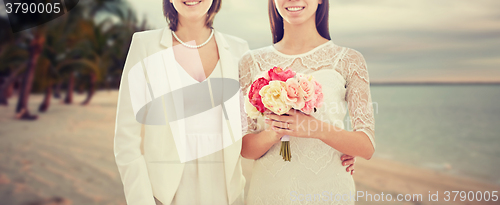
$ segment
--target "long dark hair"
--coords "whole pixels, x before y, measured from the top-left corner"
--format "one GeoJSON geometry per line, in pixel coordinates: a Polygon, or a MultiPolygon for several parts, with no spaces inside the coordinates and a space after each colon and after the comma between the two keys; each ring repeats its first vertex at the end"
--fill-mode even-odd
{"type": "MultiPolygon", "coordinates": [[[[329,30],[329,26],[328,22],[329,16],[329,0],[323,0],[321,5],[319,4],[316,12],[316,16],[315,20],[316,24],[316,28],[319,34],[324,38],[331,40],[329,30]]],[[[283,23],[283,19],[277,10],[273,0],[269,0],[268,9],[269,7],[269,16],[272,34],[273,34],[273,43],[276,43],[282,40],[284,33],[283,23]]]]}
{"type": "MultiPolygon", "coordinates": [[[[177,31],[178,21],[178,14],[171,2],[168,0],[163,0],[163,12],[168,24],[169,24],[169,28],[173,31],[177,31]]],[[[213,2],[210,8],[207,13],[206,26],[211,29],[215,15],[220,10],[221,6],[221,1],[223,0],[213,0],[213,2]]]]}

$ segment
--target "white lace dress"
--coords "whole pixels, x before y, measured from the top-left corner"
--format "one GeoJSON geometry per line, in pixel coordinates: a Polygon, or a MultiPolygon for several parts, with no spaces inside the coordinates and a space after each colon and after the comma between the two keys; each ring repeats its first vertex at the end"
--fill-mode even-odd
{"type": "MultiPolygon", "coordinates": [[[[363,131],[367,136],[375,148],[373,107],[371,101],[368,73],[363,55],[355,50],[336,45],[329,41],[306,53],[295,55],[287,55],[280,52],[271,46],[247,52],[240,62],[240,81],[245,97],[248,88],[254,80],[261,76],[263,72],[277,66],[284,68],[288,67],[297,72],[312,75],[323,86],[324,104],[318,111],[312,114],[316,118],[344,129],[345,124],[352,124],[353,131],[363,131]],[[343,122],[348,109],[349,111],[350,122],[343,122]]],[[[281,143],[275,144],[262,158],[255,160],[247,201],[248,205],[257,204],[354,204],[355,190],[355,185],[352,177],[341,164],[341,153],[320,140],[291,137],[290,142],[292,157],[291,162],[285,162],[279,154],[281,143]]],[[[247,133],[258,132],[266,128],[262,118],[256,120],[248,119],[247,133]]]]}

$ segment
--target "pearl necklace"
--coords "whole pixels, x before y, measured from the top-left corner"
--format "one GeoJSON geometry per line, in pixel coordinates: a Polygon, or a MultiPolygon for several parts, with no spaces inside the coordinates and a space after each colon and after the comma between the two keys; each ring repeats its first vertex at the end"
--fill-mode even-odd
{"type": "Polygon", "coordinates": [[[176,40],[186,47],[196,49],[201,47],[205,45],[209,42],[212,37],[214,33],[214,29],[211,29],[211,33],[208,39],[203,43],[199,45],[193,46],[194,45],[190,45],[186,43],[179,39],[177,35],[176,35],[174,31],[171,31],[176,40]]]}

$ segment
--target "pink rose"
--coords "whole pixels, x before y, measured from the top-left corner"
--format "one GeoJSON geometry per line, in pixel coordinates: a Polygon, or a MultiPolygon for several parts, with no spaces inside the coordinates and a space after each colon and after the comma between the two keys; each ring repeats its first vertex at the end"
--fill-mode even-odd
{"type": "Polygon", "coordinates": [[[290,78],[294,77],[296,73],[288,68],[284,70],[280,67],[274,67],[274,68],[269,70],[266,77],[268,76],[270,81],[277,80],[285,82],[290,78]]]}
{"type": "Polygon", "coordinates": [[[305,104],[305,106],[300,110],[306,114],[311,114],[314,110],[314,108],[315,100],[310,100],[308,101],[306,101],[305,104]]]}
{"type": "Polygon", "coordinates": [[[314,110],[316,108],[320,108],[318,107],[322,106],[323,100],[322,86],[317,81],[312,78],[311,77],[311,81],[314,86],[314,96],[308,101],[306,101],[304,107],[300,110],[303,112],[307,114],[311,114],[314,110]]]}
{"type": "Polygon", "coordinates": [[[253,82],[250,89],[248,93],[248,97],[251,104],[255,107],[256,107],[259,112],[263,113],[266,109],[263,103],[262,102],[259,92],[262,88],[263,87],[269,84],[269,80],[268,80],[264,78],[259,78],[253,82]]]}
{"type": "Polygon", "coordinates": [[[315,85],[311,76],[307,77],[308,76],[301,76],[303,77],[299,77],[298,81],[303,94],[304,98],[306,102],[314,99],[315,89],[315,85]]]}
{"type": "Polygon", "coordinates": [[[322,88],[321,84],[320,84],[315,80],[314,79],[315,89],[315,97],[316,95],[315,101],[315,105],[313,105],[317,108],[321,107],[323,103],[323,97],[324,97],[322,92],[322,88]]]}
{"type": "Polygon", "coordinates": [[[287,104],[292,106],[292,108],[297,109],[299,110],[303,108],[305,104],[305,99],[304,101],[303,93],[300,88],[298,81],[294,78],[291,78],[286,81],[286,93],[287,91],[286,102],[287,104]]]}

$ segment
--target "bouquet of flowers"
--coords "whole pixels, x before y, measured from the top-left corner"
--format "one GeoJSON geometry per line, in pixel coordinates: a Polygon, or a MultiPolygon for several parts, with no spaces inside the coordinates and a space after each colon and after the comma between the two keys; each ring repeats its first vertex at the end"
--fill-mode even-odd
{"type": "MultiPolygon", "coordinates": [[[[283,115],[291,109],[296,109],[306,114],[310,114],[322,105],[323,99],[322,86],[311,76],[297,73],[288,68],[284,70],[280,67],[275,67],[267,71],[263,76],[254,81],[250,87],[245,98],[245,111],[252,120],[262,115],[267,110],[279,115],[283,115]]],[[[281,139],[282,142],[280,154],[285,161],[290,161],[291,157],[290,146],[289,142],[290,136],[284,135],[281,139]]]]}

